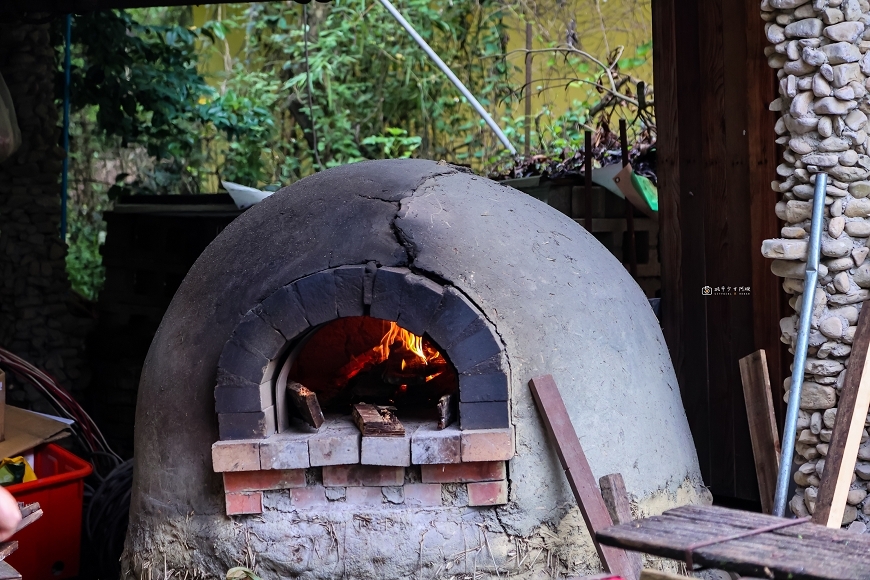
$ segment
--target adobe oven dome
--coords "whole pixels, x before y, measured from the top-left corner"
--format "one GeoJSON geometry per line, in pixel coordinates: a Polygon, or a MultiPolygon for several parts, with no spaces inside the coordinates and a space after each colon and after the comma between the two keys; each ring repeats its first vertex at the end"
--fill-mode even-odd
{"type": "Polygon", "coordinates": [[[451,573],[518,568],[517,546],[532,546],[544,541],[559,557],[541,558],[525,573],[594,571],[598,564],[567,482],[545,433],[527,385],[530,377],[553,374],[596,477],[619,472],[643,512],[707,501],[677,382],[658,323],[643,293],[621,264],[577,223],[530,196],[451,166],[422,160],[368,161],[331,169],[288,186],[235,219],[202,254],[178,290],[153,341],[141,376],[135,438],[136,467],[124,567],[138,578],[145,567],[180,569],[220,575],[252,552],[263,577],[346,578],[411,578],[422,565],[431,574],[451,561],[451,573]],[[473,508],[465,482],[444,483],[438,491],[413,465],[381,489],[327,484],[326,473],[313,466],[292,489],[262,491],[262,515],[228,517],[224,482],[212,460],[212,445],[220,440],[214,395],[222,353],[234,341],[243,320],[258,314],[269,299],[316,276],[336,276],[362,270],[344,266],[365,266],[410,280],[421,280],[436,293],[462,300],[499,345],[500,369],[509,383],[509,427],[515,452],[506,464],[494,463],[508,479],[507,504],[473,508]]]}

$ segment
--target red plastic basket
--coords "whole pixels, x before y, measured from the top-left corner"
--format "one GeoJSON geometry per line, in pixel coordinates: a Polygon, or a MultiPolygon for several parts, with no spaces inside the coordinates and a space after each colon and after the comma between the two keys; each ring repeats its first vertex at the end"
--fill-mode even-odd
{"type": "Polygon", "coordinates": [[[44,514],[40,519],[13,536],[19,543],[19,549],[6,559],[26,580],[59,580],[77,576],[79,571],[84,478],[92,472],[92,466],[82,459],[54,444],[48,444],[35,450],[33,467],[38,479],[34,481],[10,486],[6,488],[19,502],[30,503],[39,502],[44,514]]]}

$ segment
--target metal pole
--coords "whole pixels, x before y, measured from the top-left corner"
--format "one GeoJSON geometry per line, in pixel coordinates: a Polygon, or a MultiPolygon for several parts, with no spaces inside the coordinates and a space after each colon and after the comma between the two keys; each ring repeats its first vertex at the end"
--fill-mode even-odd
{"type": "Polygon", "coordinates": [[[380,0],[381,3],[408,33],[429,57],[457,88],[489,126],[504,146],[509,150],[513,156],[518,152],[501,129],[473,95],[468,90],[452,71],[398,11],[389,0],[380,0]]]}
{"type": "Polygon", "coordinates": [[[823,172],[816,174],[812,220],[804,288],[791,384],[782,440],[782,448],[774,502],[773,514],[784,518],[791,475],[795,444],[797,422],[800,408],[801,394],[805,370],[808,342],[818,276],[821,236],[828,175],[823,172]]]}
{"type": "Polygon", "coordinates": [[[65,20],[64,78],[63,101],[63,145],[65,156],[62,163],[61,222],[60,232],[62,241],[66,242],[67,227],[68,185],[69,151],[69,126],[70,104],[71,60],[71,28],[72,14],[66,14],[65,20]]]}
{"type": "MultiPolygon", "coordinates": [[[[530,20],[527,20],[525,34],[526,34],[525,77],[525,121],[524,134],[525,138],[524,147],[524,155],[530,156],[531,136],[531,105],[532,93],[531,89],[532,75],[532,25],[530,20]]],[[[529,14],[526,18],[530,18],[529,14]]]]}

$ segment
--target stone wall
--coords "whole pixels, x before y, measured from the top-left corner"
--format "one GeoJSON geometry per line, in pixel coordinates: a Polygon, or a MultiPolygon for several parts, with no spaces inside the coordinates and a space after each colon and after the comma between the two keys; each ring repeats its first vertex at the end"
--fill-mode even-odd
{"type": "Polygon", "coordinates": [[[22,146],[12,157],[0,165],[0,346],[10,350],[50,373],[68,387],[83,382],[84,365],[81,357],[85,325],[69,311],[70,288],[65,269],[66,244],[60,240],[60,177],[64,151],[58,145],[60,141],[59,108],[55,101],[56,52],[51,42],[49,23],[36,24],[10,22],[0,24],[0,70],[11,93],[22,135],[22,146]]]}
{"type": "MultiPolygon", "coordinates": [[[[800,466],[794,477],[799,489],[788,505],[799,517],[813,512],[838,400],[862,302],[867,300],[870,286],[870,264],[867,260],[870,229],[870,163],[867,120],[870,113],[870,3],[866,0],[762,0],[761,12],[770,46],[766,50],[769,64],[777,71],[780,96],[770,106],[782,115],[776,125],[777,141],[783,148],[783,161],[777,168],[778,179],[771,186],[782,195],[775,212],[785,223],[779,239],[765,241],[761,252],[773,259],[772,272],[784,279],[783,287],[791,297],[789,303],[798,312],[801,307],[815,174],[823,170],[829,174],[820,270],[820,288],[816,295],[802,397],[795,462],[800,466]]],[[[866,429],[843,523],[862,533],[870,519],[870,500],[865,500],[870,478],[870,445],[866,429]]],[[[782,340],[794,350],[798,313],[781,321],[782,340]]],[[[786,400],[791,381],[785,380],[786,400]]]]}

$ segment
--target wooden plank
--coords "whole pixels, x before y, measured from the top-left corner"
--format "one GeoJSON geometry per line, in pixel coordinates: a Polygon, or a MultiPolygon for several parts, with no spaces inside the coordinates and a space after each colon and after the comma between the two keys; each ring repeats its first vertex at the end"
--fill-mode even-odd
{"type": "Polygon", "coordinates": [[[437,427],[440,431],[444,429],[455,421],[457,417],[456,406],[456,398],[455,394],[447,394],[440,398],[437,404],[437,408],[439,416],[437,427]]]}
{"type": "Polygon", "coordinates": [[[13,553],[17,550],[19,546],[18,541],[9,541],[0,543],[0,560],[3,560],[13,553]]]}
{"type": "Polygon", "coordinates": [[[638,550],[658,556],[683,560],[687,549],[692,549],[694,562],[702,566],[725,570],[748,576],[798,580],[865,580],[870,577],[870,561],[866,556],[870,551],[870,535],[860,535],[807,522],[769,532],[727,541],[720,541],[736,533],[789,522],[782,518],[709,506],[686,506],[668,511],[661,515],[606,529],[597,534],[599,541],[607,545],[638,550]],[[698,544],[718,540],[702,547],[698,544]]]}
{"type": "Polygon", "coordinates": [[[21,580],[22,576],[14,568],[4,561],[0,560],[0,580],[21,580]]]}
{"type": "Polygon", "coordinates": [[[764,513],[773,514],[773,502],[778,474],[780,453],[780,442],[775,418],[765,350],[760,350],[739,360],[739,362],[754,459],[760,497],[764,513]]]}
{"type": "MultiPolygon", "coordinates": [[[[624,524],[633,521],[630,503],[622,475],[618,472],[600,477],[599,482],[602,497],[612,520],[616,524],[624,524]]],[[[627,557],[632,568],[634,578],[640,577],[643,564],[641,554],[634,552],[627,552],[627,557]]]]}
{"type": "MultiPolygon", "coordinates": [[[[545,375],[531,379],[529,386],[545,427],[554,444],[560,461],[590,534],[594,540],[596,532],[612,525],[612,520],[597,487],[589,465],[552,375],[545,375]]],[[[593,540],[603,567],[607,571],[633,580],[633,571],[625,551],[604,546],[593,540]]]]}
{"type": "Polygon", "coordinates": [[[612,520],[616,524],[623,524],[633,521],[633,517],[631,513],[630,504],[622,475],[619,472],[601,477],[599,483],[601,494],[612,520]]]}
{"type": "Polygon", "coordinates": [[[870,309],[865,301],[860,313],[844,382],[839,401],[837,413],[814,512],[813,522],[833,528],[840,528],[857,458],[858,449],[870,405],[870,366],[867,361],[870,344],[870,309]]]}
{"type": "Polygon", "coordinates": [[[324,416],[315,393],[301,384],[296,382],[291,381],[287,383],[287,394],[290,401],[294,406],[302,420],[312,427],[318,430],[324,421],[324,416]]]}
{"type": "Polygon", "coordinates": [[[43,513],[42,509],[38,509],[26,516],[21,520],[16,528],[16,532],[28,526],[34,522],[42,517],[43,513]]]}
{"type": "Polygon", "coordinates": [[[402,438],[405,434],[405,429],[394,413],[396,407],[378,406],[362,403],[353,405],[352,415],[353,419],[363,436],[388,437],[394,436],[402,438]]]}

